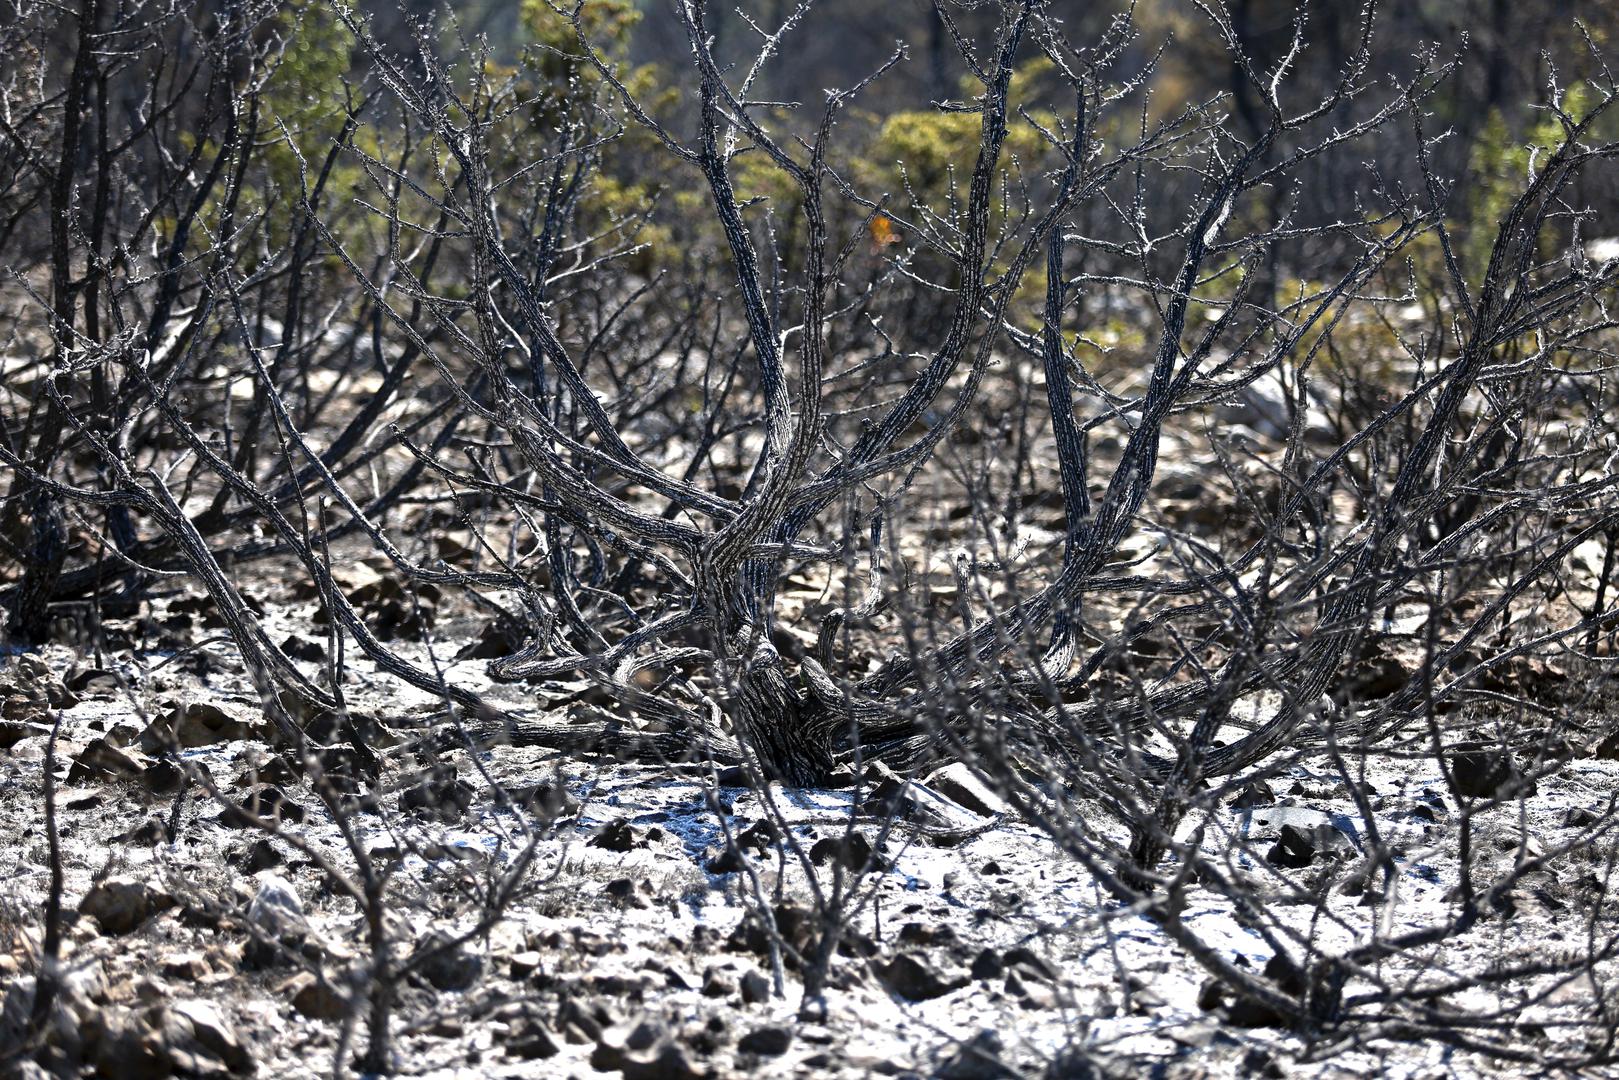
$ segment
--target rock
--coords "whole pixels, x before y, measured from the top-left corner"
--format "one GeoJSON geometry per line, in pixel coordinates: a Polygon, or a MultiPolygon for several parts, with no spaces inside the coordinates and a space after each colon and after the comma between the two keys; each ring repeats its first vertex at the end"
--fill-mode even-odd
{"type": "Polygon", "coordinates": [[[958,977],[946,977],[922,954],[914,952],[901,953],[885,964],[875,965],[873,969],[881,982],[890,992],[911,1001],[929,1000],[952,992],[968,983],[969,979],[958,977]]]}
{"type": "Polygon", "coordinates": [[[644,1051],[652,1048],[665,1038],[666,1032],[660,1024],[649,1019],[644,1019],[632,1026],[622,1038],[622,1046],[631,1051],[644,1051]]]}
{"type": "MultiPolygon", "coordinates": [[[[46,1045],[56,1051],[71,1057],[87,1051],[88,1036],[84,1029],[103,1008],[100,1003],[107,998],[107,983],[101,962],[92,962],[81,967],[66,966],[41,1034],[46,1045]]],[[[33,1010],[36,981],[32,976],[0,979],[6,989],[0,1009],[0,1060],[6,1059],[11,1048],[23,1045],[28,1031],[33,1010]]]]}
{"type": "Polygon", "coordinates": [[[192,1035],[199,1044],[225,1064],[231,1073],[249,1073],[253,1071],[253,1062],[233,1029],[215,1004],[199,1000],[186,1000],[169,1005],[168,1013],[189,1023],[192,1035]]]}
{"type": "MultiPolygon", "coordinates": [[[[1619,760],[1619,729],[1602,736],[1590,750],[1591,755],[1600,760],[1619,760]]],[[[5,745],[4,737],[0,735],[0,745],[5,745]]]]}
{"type": "MultiPolygon", "coordinates": [[[[776,931],[787,945],[802,954],[808,950],[813,932],[812,921],[808,909],[792,901],[784,901],[774,906],[771,913],[776,931]]],[[[742,951],[763,955],[770,952],[770,934],[757,912],[750,911],[727,939],[726,948],[732,951],[742,951]]]]}
{"type": "Polygon", "coordinates": [[[294,886],[284,878],[273,874],[262,872],[257,875],[259,883],[247,912],[249,922],[273,936],[307,932],[308,928],[300,898],[294,886]]]}
{"type": "Polygon", "coordinates": [[[639,883],[627,877],[610,880],[604,888],[605,895],[617,905],[621,907],[643,909],[649,906],[642,893],[651,891],[651,885],[644,881],[639,883]]]}
{"type": "Polygon", "coordinates": [[[1035,1010],[1049,1009],[1055,1006],[1056,1002],[1055,994],[1049,986],[1033,979],[1025,972],[1021,976],[1019,970],[1009,969],[1006,974],[1003,988],[1008,995],[1018,1001],[1023,1008],[1035,1010]]]}
{"type": "MultiPolygon", "coordinates": [[[[366,620],[373,628],[378,637],[384,640],[395,640],[403,638],[418,638],[436,624],[436,606],[425,592],[414,601],[403,597],[390,597],[363,606],[362,611],[366,620]]],[[[316,624],[323,623],[317,612],[316,624]]]]}
{"type": "Polygon", "coordinates": [[[1245,783],[1237,794],[1227,804],[1231,810],[1244,810],[1262,807],[1273,806],[1277,800],[1274,789],[1267,781],[1260,779],[1245,783]]]}
{"type": "Polygon", "coordinates": [[[97,738],[90,741],[74,759],[66,778],[67,783],[74,784],[93,779],[128,779],[140,776],[146,763],[104,738],[97,738]]]}
{"type": "Polygon", "coordinates": [[[114,837],[119,842],[150,846],[172,843],[174,838],[167,822],[160,818],[153,816],[131,829],[114,837]]]}
{"type": "Polygon", "coordinates": [[[1251,1047],[1245,1054],[1240,1063],[1238,1075],[1267,1078],[1265,1080],[1283,1080],[1287,1074],[1278,1063],[1272,1053],[1260,1047],[1251,1047]]]}
{"type": "Polygon", "coordinates": [[[587,1007],[574,996],[563,996],[558,1003],[555,1022],[556,1029],[571,1043],[578,1044],[600,1041],[614,1020],[606,1008],[599,1003],[587,1007]]]}
{"type": "Polygon", "coordinates": [[[414,955],[420,959],[415,968],[434,988],[443,991],[457,991],[466,989],[476,981],[482,970],[482,959],[445,935],[436,932],[428,934],[417,947],[414,955]]]}
{"type": "Polygon", "coordinates": [[[268,837],[260,837],[252,843],[241,860],[241,864],[249,874],[256,874],[283,864],[285,860],[268,837]]]}
{"type": "Polygon", "coordinates": [[[1136,1015],[1148,1015],[1157,1010],[1164,1008],[1167,1003],[1161,994],[1151,988],[1139,977],[1127,974],[1123,979],[1123,986],[1127,992],[1131,1012],[1136,1015]]]}
{"type": "Polygon", "coordinates": [[[319,663],[326,659],[327,652],[326,647],[312,639],[296,634],[291,634],[281,643],[280,650],[291,659],[311,663],[319,663]]]}
{"type": "Polygon", "coordinates": [[[723,998],[728,997],[737,990],[737,985],[729,972],[722,968],[716,967],[710,967],[705,973],[701,989],[703,996],[713,998],[723,998]]]}
{"type": "Polygon", "coordinates": [[[1516,795],[1533,795],[1536,787],[1531,783],[1525,786],[1510,751],[1504,747],[1477,742],[1461,743],[1448,752],[1452,790],[1458,795],[1478,799],[1491,799],[1516,795]]]}
{"type": "Polygon", "coordinates": [[[745,868],[745,857],[739,848],[734,846],[728,846],[709,855],[704,864],[704,870],[708,873],[716,875],[723,875],[739,872],[745,868]]]}
{"type": "Polygon", "coordinates": [[[120,935],[131,932],[153,915],[174,906],[175,898],[166,891],[147,882],[127,877],[107,879],[94,885],[79,904],[80,913],[94,919],[103,934],[120,935]]]}
{"type": "Polygon", "coordinates": [[[90,788],[58,787],[55,797],[58,807],[70,811],[79,811],[91,809],[101,805],[105,799],[102,791],[90,788]]]}
{"type": "MultiPolygon", "coordinates": [[[[1282,805],[1260,807],[1241,811],[1241,832],[1249,841],[1279,840],[1284,827],[1291,826],[1301,833],[1313,833],[1324,829],[1337,831],[1357,849],[1361,844],[1356,818],[1340,813],[1329,813],[1300,806],[1282,805]]],[[[1336,841],[1327,840],[1336,847],[1336,841]]]]}
{"type": "Polygon", "coordinates": [[[781,1055],[790,1047],[793,1037],[791,1031],[783,1026],[772,1025],[753,1030],[739,1040],[737,1044],[738,1052],[772,1057],[781,1055]]]}
{"type": "Polygon", "coordinates": [[[705,1073],[697,1069],[691,1064],[682,1048],[671,1042],[667,1042],[653,1051],[625,1055],[620,1068],[625,1080],[703,1080],[705,1073]]]}
{"type": "Polygon", "coordinates": [[[66,688],[73,693],[83,696],[107,696],[117,692],[120,685],[119,678],[115,672],[96,668],[84,668],[72,674],[65,682],[66,688]]]}
{"type": "Polygon", "coordinates": [[[1438,815],[1433,807],[1426,803],[1417,803],[1395,816],[1430,824],[1437,822],[1438,815]]]}
{"type": "Polygon", "coordinates": [[[305,775],[305,766],[290,754],[267,754],[254,745],[235,759],[246,766],[237,783],[239,787],[248,788],[266,784],[275,785],[296,784],[305,775]]]}
{"type": "Polygon", "coordinates": [[[1201,986],[1197,1000],[1199,1007],[1206,1011],[1219,1013],[1228,1024],[1244,1028],[1286,1027],[1287,1019],[1268,1006],[1245,996],[1232,996],[1227,988],[1216,979],[1210,978],[1201,986]]]}
{"type": "Polygon", "coordinates": [[[282,985],[281,992],[289,997],[293,1008],[303,1017],[323,1021],[341,1021],[352,1013],[352,1004],[348,997],[324,978],[310,972],[300,972],[282,985]]]}
{"type": "Polygon", "coordinates": [[[548,1059],[559,1053],[561,1048],[548,1028],[538,1018],[528,1017],[516,1023],[503,1041],[507,1055],[528,1060],[548,1059]]]}
{"type": "Polygon", "coordinates": [[[0,673],[0,699],[4,704],[3,712],[7,719],[20,719],[32,713],[43,712],[45,708],[65,709],[77,704],[79,699],[40,656],[25,653],[17,656],[14,664],[0,673]]]}
{"type": "Polygon", "coordinates": [[[497,803],[513,805],[537,814],[547,819],[572,816],[578,813],[581,805],[579,800],[570,794],[565,784],[558,782],[544,782],[504,789],[497,794],[497,803]]]}
{"type": "Polygon", "coordinates": [[[543,967],[543,959],[540,952],[533,950],[525,950],[514,954],[508,960],[508,969],[510,977],[515,980],[521,981],[529,978],[543,967]]]}
{"type": "Polygon", "coordinates": [[[589,1059],[592,1069],[604,1072],[614,1072],[622,1070],[627,1057],[626,1042],[630,1032],[615,1026],[599,1033],[589,1059]]]}
{"type": "Polygon", "coordinates": [[[769,1000],[771,987],[769,981],[764,974],[751,968],[743,976],[740,983],[741,996],[744,1004],[761,1004],[769,1000]]]}
{"type": "Polygon", "coordinates": [[[762,853],[770,850],[779,838],[778,830],[770,820],[762,818],[745,830],[736,835],[734,845],[729,845],[709,857],[704,866],[708,873],[723,874],[737,872],[744,868],[743,852],[751,850],[762,853]]]}
{"type": "Polygon", "coordinates": [[[1565,811],[1560,823],[1562,828],[1586,828],[1597,823],[1598,817],[1589,810],[1578,807],[1573,807],[1565,811]]]}
{"type": "Polygon", "coordinates": [[[975,957],[970,968],[970,973],[973,978],[983,980],[999,978],[1005,972],[1005,965],[1000,955],[992,948],[984,948],[975,957]]]}
{"type": "Polygon", "coordinates": [[[639,839],[631,825],[624,818],[617,818],[600,827],[587,842],[588,846],[595,847],[614,852],[624,853],[645,845],[645,841],[639,839]]]}
{"type": "Polygon", "coordinates": [[[185,778],[184,770],[171,759],[159,759],[148,765],[143,771],[140,778],[142,785],[153,794],[169,794],[179,790],[185,778]]]}
{"type": "Polygon", "coordinates": [[[1005,1048],[997,1032],[986,1029],[960,1045],[957,1051],[936,1070],[935,1075],[940,1080],[1001,1080],[1017,1075],[1002,1062],[1000,1056],[1005,1048]]]}
{"type": "Polygon", "coordinates": [[[749,788],[753,786],[753,782],[746,768],[741,765],[733,765],[718,770],[715,776],[716,782],[720,787],[749,788]]]}
{"type": "Polygon", "coordinates": [[[50,737],[51,726],[31,720],[21,720],[5,719],[0,721],[0,749],[9,750],[25,739],[36,737],[50,737]]]}
{"type": "Polygon", "coordinates": [[[523,627],[509,619],[497,618],[484,625],[477,638],[459,651],[456,655],[457,660],[474,659],[499,659],[513,655],[521,648],[527,636],[523,627]]]}
{"type": "Polygon", "coordinates": [[[947,923],[934,924],[914,921],[903,924],[896,938],[900,944],[925,946],[954,944],[958,940],[954,928],[947,923]]]}
{"type": "Polygon", "coordinates": [[[1291,871],[1311,864],[1319,853],[1324,853],[1324,835],[1314,829],[1306,831],[1295,826],[1282,826],[1282,834],[1268,853],[1264,853],[1264,861],[1291,871]]]}
{"type": "MultiPolygon", "coordinates": [[[[1199,1003],[1206,1009],[1218,1009],[1230,1024],[1244,1028],[1285,1027],[1289,1022],[1288,1018],[1265,1004],[1247,996],[1231,994],[1229,988],[1212,979],[1200,990],[1199,1003]]],[[[1305,977],[1294,962],[1284,954],[1278,953],[1265,962],[1264,975],[1284,994],[1300,997],[1305,993],[1305,977]]]]}
{"type": "Polygon", "coordinates": [[[193,982],[203,979],[211,973],[211,969],[203,953],[192,951],[170,954],[162,958],[159,963],[159,970],[162,975],[168,978],[193,982]]]}
{"type": "Polygon", "coordinates": [[[268,740],[271,733],[264,721],[246,721],[209,702],[192,702],[183,706],[177,706],[166,716],[154,721],[139,737],[140,747],[149,754],[176,748],[193,748],[212,745],[220,742],[245,739],[268,740]]]}
{"type": "Polygon", "coordinates": [[[264,784],[250,790],[242,796],[238,804],[234,805],[227,804],[218,817],[219,823],[227,827],[242,828],[255,827],[254,818],[273,824],[288,823],[302,823],[307,817],[306,811],[280,788],[270,784],[264,784]]]}
{"type": "Polygon", "coordinates": [[[159,1003],[138,1011],[111,1005],[86,1015],[83,1029],[85,1058],[96,1067],[97,1075],[138,1078],[160,1078],[177,1074],[196,1077],[241,1076],[252,1074],[255,1064],[226,1018],[215,1005],[194,999],[167,1004],[159,1003]]]}
{"type": "Polygon", "coordinates": [[[457,778],[454,766],[441,763],[421,782],[403,791],[398,798],[401,811],[410,811],[446,822],[458,822],[466,816],[476,793],[471,785],[457,778]]]}
{"type": "Polygon", "coordinates": [[[1352,666],[1348,674],[1347,688],[1355,700],[1367,700],[1385,697],[1404,688],[1415,674],[1416,666],[1390,652],[1391,643],[1378,640],[1369,640],[1363,648],[1358,663],[1352,666]]]}
{"type": "Polygon", "coordinates": [[[872,855],[872,849],[868,840],[860,832],[852,832],[836,837],[826,837],[812,845],[809,854],[812,863],[818,867],[832,861],[851,872],[862,871],[868,864],[872,855]]]}
{"type": "Polygon", "coordinates": [[[928,841],[944,847],[959,842],[961,834],[985,825],[981,815],[944,796],[927,785],[912,783],[881,762],[868,765],[861,778],[867,790],[861,813],[878,819],[900,818],[929,828],[928,841]]]}
{"type": "Polygon", "coordinates": [[[983,816],[994,816],[1006,811],[1006,803],[996,794],[963,763],[955,762],[935,771],[926,777],[924,784],[938,793],[967,809],[983,816]]]}
{"type": "Polygon", "coordinates": [[[1047,960],[1026,946],[1016,946],[1005,953],[1002,959],[1006,966],[1016,968],[1022,972],[1048,982],[1055,982],[1058,978],[1058,973],[1047,960]]]}

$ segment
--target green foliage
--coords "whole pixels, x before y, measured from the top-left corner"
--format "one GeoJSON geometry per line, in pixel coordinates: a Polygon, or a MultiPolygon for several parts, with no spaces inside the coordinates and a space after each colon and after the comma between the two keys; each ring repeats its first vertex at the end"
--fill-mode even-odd
{"type": "MultiPolygon", "coordinates": [[[[1545,111],[1522,137],[1515,137],[1501,111],[1493,109],[1472,147],[1468,169],[1475,182],[1467,203],[1464,240],[1461,245],[1469,274],[1481,276],[1488,262],[1497,227],[1529,182],[1533,170],[1540,167],[1564,140],[1564,128],[1556,115],[1545,111]]],[[[1586,83],[1575,83],[1565,93],[1561,108],[1576,120],[1584,119],[1596,98],[1586,83]]],[[[1548,230],[1542,243],[1551,244],[1557,241],[1548,230]]],[[[1612,137],[1611,132],[1598,138],[1612,137]]]]}
{"type": "MultiPolygon", "coordinates": [[[[525,40],[525,75],[534,80],[533,91],[541,101],[541,109],[565,111],[591,99],[602,78],[585,55],[572,19],[549,0],[522,0],[519,19],[525,40]]],[[[620,63],[627,56],[630,37],[641,16],[631,0],[586,0],[578,14],[579,26],[590,45],[610,63],[620,63]]]]}
{"type": "Polygon", "coordinates": [[[265,103],[273,116],[294,132],[306,154],[318,152],[321,138],[328,141],[340,128],[344,119],[342,81],[349,69],[355,40],[328,5],[316,1],[284,7],[273,19],[270,28],[286,42],[267,91],[265,103]]]}
{"type": "MultiPolygon", "coordinates": [[[[982,117],[979,113],[930,110],[899,110],[883,120],[866,154],[873,180],[895,189],[904,179],[921,200],[931,201],[945,194],[952,174],[961,178],[971,171],[982,135],[982,117]]],[[[1011,106],[1002,159],[1016,158],[1025,170],[1036,170],[1051,150],[1044,134],[1015,111],[1018,103],[1025,104],[1032,119],[1051,130],[1056,116],[1034,103],[1052,66],[1046,58],[1026,62],[1013,76],[1009,91],[1011,106]]],[[[975,83],[966,82],[963,89],[970,94],[979,89],[975,83]]]]}

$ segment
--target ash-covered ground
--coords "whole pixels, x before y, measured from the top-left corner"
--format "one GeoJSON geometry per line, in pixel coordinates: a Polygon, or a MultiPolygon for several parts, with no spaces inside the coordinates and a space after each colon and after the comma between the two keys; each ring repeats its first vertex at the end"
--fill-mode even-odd
{"type": "MultiPolygon", "coordinates": [[[[1614,921],[1605,904],[1610,845],[1600,824],[1619,777],[1619,762],[1582,756],[1472,822],[1473,880],[1484,887],[1524,859],[1549,858],[1550,871],[1529,873],[1469,931],[1374,960],[1344,987],[1345,1022],[1306,1036],[1228,1000],[1152,920],[1115,902],[1044,834],[1021,822],[959,764],[912,783],[872,767],[845,789],[753,789],[703,763],[649,765],[506,746],[421,755],[390,748],[379,784],[344,791],[341,829],[294,753],[277,752],[254,693],[223,642],[186,651],[133,651],[108,662],[61,647],[5,657],[6,746],[0,759],[0,890],[5,1037],[15,1038],[29,1012],[50,875],[43,770],[55,717],[55,805],[64,878],[63,981],[41,1061],[62,1075],[321,1075],[351,1072],[364,1046],[374,935],[343,883],[359,881],[345,827],[386,879],[391,962],[417,959],[395,989],[394,1052],[403,1075],[572,1076],[1461,1076],[1501,1069],[1455,1046],[1378,1024],[1378,987],[1431,988],[1431,1005],[1490,1017],[1528,1051],[1595,1037],[1611,961],[1576,972],[1535,972],[1534,962],[1587,949],[1614,921]],[[799,948],[811,952],[829,905],[847,920],[821,997],[806,1002],[799,948]],[[1527,965],[1521,978],[1469,988],[1469,974],[1527,965]]],[[[1237,966],[1265,972],[1281,931],[1293,956],[1341,954],[1363,943],[1445,926],[1457,913],[1457,802],[1436,762],[1417,756],[1365,758],[1359,780],[1393,867],[1367,871],[1367,824],[1344,782],[1302,764],[1186,825],[1266,912],[1262,926],[1239,904],[1193,881],[1179,920],[1237,966]]],[[[394,732],[424,723],[438,703],[388,683],[355,660],[351,701],[394,732]]],[[[567,688],[491,687],[477,662],[448,652],[447,674],[519,707],[567,688]]],[[[272,607],[264,618],[273,635],[298,620],[272,607]]]]}

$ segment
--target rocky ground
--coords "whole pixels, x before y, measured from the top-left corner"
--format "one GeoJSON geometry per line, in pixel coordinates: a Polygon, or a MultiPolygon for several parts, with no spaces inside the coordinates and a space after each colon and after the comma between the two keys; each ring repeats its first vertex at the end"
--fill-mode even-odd
{"type": "MultiPolygon", "coordinates": [[[[394,1049],[403,1075],[698,1077],[744,1073],[771,1076],[1457,1076],[1490,1070],[1481,1060],[1432,1041],[1374,1039],[1315,1044],[1232,1007],[1150,921],[1115,904],[1043,835],[1016,821],[958,765],[915,785],[869,771],[859,788],[898,813],[857,814],[854,790],[752,790],[709,768],[561,758],[538,749],[503,748],[392,761],[381,793],[343,792],[355,841],[387,875],[390,948],[418,961],[398,989],[394,1049]],[[849,922],[822,1000],[804,1009],[801,971],[759,927],[767,910],[788,945],[813,942],[818,910],[810,875],[823,896],[842,888],[849,922]]],[[[43,767],[56,714],[56,799],[65,883],[65,982],[41,1061],[63,1075],[318,1075],[349,1071],[364,1045],[363,992],[373,956],[362,911],[333,875],[358,881],[350,847],[295,756],[275,753],[250,689],[221,643],[107,659],[62,648],[6,657],[1,671],[0,828],[15,839],[0,847],[0,1045],[16,1037],[30,1006],[50,862],[43,810],[43,767]]],[[[1355,874],[1366,831],[1344,785],[1305,766],[1232,800],[1203,823],[1203,844],[1248,881],[1299,950],[1339,951],[1373,935],[1442,924],[1454,908],[1455,798],[1430,760],[1368,760],[1363,782],[1399,871],[1386,889],[1355,874]]],[[[1531,874],[1494,916],[1459,939],[1382,965],[1384,975],[1416,984],[1580,947],[1613,928],[1605,905],[1608,843],[1599,828],[1619,776],[1619,762],[1587,756],[1476,821],[1479,880],[1566,843],[1577,849],[1550,873],[1531,874]]],[[[1500,990],[1457,993],[1455,1003],[1506,1007],[1523,1047],[1566,1046],[1584,1030],[1611,966],[1602,962],[1578,978],[1531,976],[1500,990]]],[[[1231,961],[1263,970],[1274,949],[1224,898],[1194,884],[1182,920],[1231,961]]],[[[433,709],[355,664],[358,699],[389,726],[433,709]]],[[[453,676],[476,683],[481,664],[449,661],[453,676]]]]}

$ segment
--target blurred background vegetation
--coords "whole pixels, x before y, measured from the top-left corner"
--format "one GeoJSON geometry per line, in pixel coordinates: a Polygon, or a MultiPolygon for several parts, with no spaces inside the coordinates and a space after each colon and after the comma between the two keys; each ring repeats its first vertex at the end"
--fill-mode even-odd
{"type": "MultiPolygon", "coordinates": [[[[1619,33],[1619,6],[1605,0],[1415,0],[1380,6],[1371,75],[1375,81],[1408,77],[1421,50],[1458,58],[1460,67],[1433,95],[1426,129],[1436,173],[1455,182],[1450,194],[1453,227],[1469,264],[1488,259],[1485,232],[1521,188],[1533,154],[1556,138],[1558,122],[1543,108],[1554,85],[1578,116],[1584,80],[1602,75],[1589,46],[1607,50],[1619,33]]],[[[936,206],[969,167],[977,147],[979,120],[973,113],[940,110],[938,103],[965,103],[975,94],[971,77],[930,0],[821,0],[761,73],[751,97],[803,106],[774,110],[777,123],[813,125],[826,89],[850,87],[870,73],[902,42],[907,57],[864,92],[839,125],[842,160],[836,162],[864,191],[936,206]]],[[[1264,108],[1203,12],[1189,0],[1086,2],[1060,0],[1049,5],[1076,44],[1093,40],[1128,12],[1137,31],[1121,70],[1152,69],[1145,109],[1150,121],[1217,97],[1234,136],[1251,141],[1265,124],[1264,108]]],[[[405,54],[418,47],[411,28],[437,19],[441,56],[469,55],[472,41],[486,45],[492,70],[523,71],[549,81],[535,108],[555,121],[593,95],[595,73],[559,54],[578,51],[572,29],[547,0],[468,0],[447,5],[408,0],[365,4],[367,23],[378,39],[405,54]]],[[[675,6],[663,0],[587,0],[583,7],[591,37],[625,69],[632,86],[677,135],[691,133],[696,94],[685,31],[675,6]]],[[[1349,0],[1331,0],[1301,8],[1288,0],[1227,0],[1231,28],[1259,71],[1272,71],[1287,53],[1297,17],[1306,18],[1309,47],[1288,70],[1295,101],[1329,92],[1357,45],[1363,8],[1349,0]]],[[[309,128],[317,144],[338,113],[317,104],[334,100],[338,75],[359,81],[364,62],[322,0],[283,13],[302,27],[275,101],[299,102],[284,113],[289,126],[309,128]]],[[[692,198],[704,197],[698,176],[647,168],[646,136],[632,125],[604,161],[584,209],[609,216],[645,210],[655,198],[666,201],[663,225],[641,224],[647,242],[674,242],[692,198]]],[[[739,77],[759,48],[762,30],[780,26],[798,7],[796,0],[711,4],[706,18],[718,51],[739,77]]],[[[1354,206],[1363,177],[1329,156],[1289,194],[1303,223],[1328,220],[1354,206]]],[[[759,156],[742,155],[735,161],[737,192],[781,214],[792,210],[794,186],[759,156]]],[[[1385,152],[1368,164],[1391,180],[1419,190],[1413,130],[1390,128],[1379,136],[1385,152]]],[[[1048,105],[1065,114],[1072,103],[1046,100],[1058,83],[1041,77],[1047,64],[1031,46],[1012,98],[1036,122],[1048,105]]],[[[1008,134],[1008,160],[1031,177],[1051,165],[1049,147],[1030,123],[1021,122],[1008,134]]],[[[1000,16],[997,5],[949,3],[946,8],[963,36],[985,48],[1000,16]]],[[[1603,210],[1619,201],[1619,177],[1589,180],[1582,194],[1603,210]]],[[[1291,267],[1292,276],[1309,280],[1308,267],[1291,267]]]]}
{"type": "MultiPolygon", "coordinates": [[[[426,85],[425,49],[451,73],[460,105],[484,118],[491,175],[507,175],[513,235],[537,236],[539,277],[569,244],[588,246],[643,281],[664,274],[694,290],[723,288],[727,256],[700,170],[666,153],[583,55],[572,23],[551,0],[368,1],[356,12],[327,0],[229,6],[159,3],[141,29],[115,38],[132,47],[139,35],[168,38],[84,92],[108,116],[135,115],[143,93],[195,65],[209,70],[138,138],[136,150],[163,142],[172,161],[231,162],[240,184],[216,184],[192,206],[180,187],[144,189],[133,172],[128,205],[111,207],[128,222],[123,248],[163,250],[175,266],[207,253],[232,224],[260,218],[272,246],[297,236],[332,281],[305,280],[304,295],[345,295],[348,274],[334,243],[363,265],[387,247],[386,216],[371,209],[397,199],[403,218],[428,228],[439,213],[392,177],[429,158],[453,181],[458,163],[380,90],[358,27],[426,85]],[[226,97],[252,105],[226,120],[226,97]]],[[[1495,224],[1522,186],[1535,157],[1561,130],[1549,101],[1578,116],[1588,80],[1605,78],[1599,57],[1619,35],[1619,6],[1608,0],[1413,0],[1379,8],[1366,92],[1343,102],[1334,123],[1351,126],[1431,57],[1458,63],[1428,98],[1422,133],[1397,123],[1356,144],[1355,161],[1335,152],[1304,162],[1291,185],[1233,209],[1248,229],[1376,216],[1366,200],[1428,202],[1416,146],[1426,140],[1464,275],[1481,277],[1495,224]]],[[[928,0],[821,0],[789,34],[750,90],[759,120],[783,135],[811,131],[828,89],[853,87],[902,45],[905,55],[840,115],[829,166],[868,202],[833,200],[831,225],[838,243],[862,249],[843,271],[851,290],[898,262],[922,281],[948,274],[949,260],[894,222],[951,219],[978,147],[980,116],[964,109],[978,92],[944,19],[928,0]]],[[[1250,143],[1266,124],[1264,105],[1195,0],[1049,3],[1074,44],[1096,41],[1128,12],[1135,30],[1108,78],[1142,80],[1146,91],[1101,117],[1093,133],[1101,150],[1134,140],[1141,127],[1208,101],[1228,140],[1250,143]]],[[[679,12],[669,0],[584,0],[583,30],[648,114],[685,141],[696,133],[697,81],[679,12]]],[[[1230,30],[1261,73],[1281,65],[1301,17],[1309,47],[1288,63],[1287,99],[1301,107],[1330,93],[1360,41],[1362,7],[1338,0],[1298,8],[1286,0],[1226,0],[1230,30]]],[[[1060,158],[1040,129],[1074,112],[1038,47],[1027,42],[1017,71],[996,215],[1016,215],[1037,204],[1060,158]]],[[[48,208],[60,201],[94,244],[94,186],[86,181],[59,199],[37,157],[10,160],[12,213],[0,224],[16,270],[45,266],[48,208]]],[[[796,269],[798,187],[762,153],[740,146],[729,167],[748,227],[768,236],[783,280],[796,269]]],[[[42,123],[56,123],[77,46],[73,13],[50,8],[10,31],[15,73],[31,70],[25,50],[45,60],[37,89],[19,85],[18,101],[38,100],[42,123]]],[[[795,0],[711,4],[705,16],[719,56],[739,83],[769,30],[794,16],[795,0]]],[[[1112,310],[1103,298],[1083,316],[1080,355],[1099,364],[1132,363],[1149,312],[1112,310]]],[[[1274,250],[1263,286],[1274,298],[1327,279],[1356,251],[1303,242],[1274,250]]],[[[1591,169],[1576,195],[1593,213],[1557,223],[1547,243],[1601,242],[1619,204],[1619,175],[1591,169]]],[[[1189,203],[1197,177],[1176,169],[1147,169],[1138,196],[1163,233],[1189,203]]],[[[1416,241],[1389,294],[1438,297],[1444,268],[1437,236],[1416,241]]],[[[921,288],[883,315],[896,339],[928,340],[946,296],[921,288]]],[[[1370,374],[1393,339],[1370,320],[1339,331],[1326,362],[1359,353],[1359,376],[1370,374]]],[[[971,50],[992,47],[1000,5],[949,1],[944,9],[971,50]]],[[[1038,267],[1025,276],[1008,318],[1016,325],[1036,326],[1045,281],[1038,267]]],[[[1118,241],[1122,222],[1101,204],[1085,234],[1118,241]]],[[[106,0],[82,0],[104,30],[116,21],[106,0]]],[[[97,145],[87,121],[75,137],[86,160],[97,145]]],[[[1117,274],[1122,267],[1087,264],[1080,271],[1117,274]]],[[[448,274],[442,294],[454,298],[457,274],[448,274]]]]}

